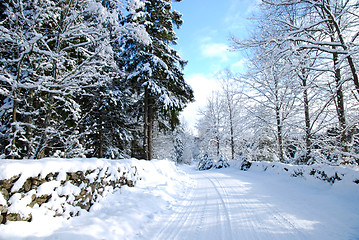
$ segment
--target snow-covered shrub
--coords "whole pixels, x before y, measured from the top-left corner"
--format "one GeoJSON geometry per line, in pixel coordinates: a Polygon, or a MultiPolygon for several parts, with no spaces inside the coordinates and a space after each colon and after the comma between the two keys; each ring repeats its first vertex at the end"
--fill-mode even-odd
{"type": "Polygon", "coordinates": [[[215,168],[219,169],[223,168],[227,168],[230,167],[229,162],[228,164],[228,159],[225,157],[221,155],[220,155],[218,160],[215,165],[215,168]]]}
{"type": "Polygon", "coordinates": [[[305,179],[309,179],[314,178],[332,184],[339,182],[344,182],[348,184],[359,184],[359,169],[357,168],[346,167],[338,166],[330,166],[326,164],[314,164],[309,166],[307,165],[298,165],[286,164],[278,162],[256,161],[243,161],[240,167],[241,170],[248,171],[263,171],[270,172],[278,174],[283,174],[288,175],[292,177],[300,177],[305,179]]]}
{"type": "Polygon", "coordinates": [[[242,161],[240,168],[241,170],[246,171],[251,167],[252,163],[249,161],[245,159],[245,160],[242,161]]]}
{"type": "Polygon", "coordinates": [[[209,157],[207,153],[205,153],[201,159],[199,163],[197,168],[199,169],[197,170],[207,170],[211,169],[214,165],[213,159],[209,157]]]}

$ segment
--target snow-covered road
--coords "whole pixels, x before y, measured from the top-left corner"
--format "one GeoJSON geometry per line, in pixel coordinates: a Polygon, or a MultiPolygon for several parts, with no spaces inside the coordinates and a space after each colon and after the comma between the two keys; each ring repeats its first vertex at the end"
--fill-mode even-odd
{"type": "Polygon", "coordinates": [[[124,187],[94,204],[89,212],[82,212],[80,216],[67,220],[61,217],[54,218],[50,215],[35,214],[32,222],[9,222],[5,225],[0,225],[0,239],[34,240],[43,239],[71,240],[75,239],[88,240],[189,240],[230,240],[234,239],[247,240],[282,240],[286,239],[291,240],[359,240],[359,193],[358,186],[352,182],[340,182],[333,185],[311,178],[294,178],[287,175],[253,170],[245,172],[236,168],[202,171],[197,171],[193,167],[181,166],[179,171],[173,163],[166,161],[142,161],[141,179],[134,188],[124,187]]]}
{"type": "Polygon", "coordinates": [[[352,195],[348,196],[343,192],[341,196],[328,185],[312,184],[300,179],[274,175],[270,176],[262,173],[245,172],[234,169],[221,169],[223,170],[199,171],[188,171],[194,181],[193,186],[186,197],[175,204],[159,218],[147,226],[138,237],[138,239],[194,239],[198,240],[223,239],[227,240],[234,239],[250,240],[255,239],[286,239],[290,240],[299,239],[307,240],[312,239],[359,239],[359,208],[355,205],[358,201],[352,195]]]}

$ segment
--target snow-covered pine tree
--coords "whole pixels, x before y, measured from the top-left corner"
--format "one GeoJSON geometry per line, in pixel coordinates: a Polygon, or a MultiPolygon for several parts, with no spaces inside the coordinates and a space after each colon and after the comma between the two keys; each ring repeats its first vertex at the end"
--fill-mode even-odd
{"type": "Polygon", "coordinates": [[[118,48],[118,40],[126,29],[118,24],[122,16],[120,5],[122,8],[122,1],[112,0],[101,1],[102,6],[96,9],[91,18],[98,18],[97,23],[99,28],[102,28],[105,33],[107,43],[106,60],[98,70],[100,75],[105,79],[102,83],[88,88],[86,92],[79,93],[76,95],[81,107],[83,113],[82,120],[79,125],[80,133],[80,138],[86,150],[86,156],[91,157],[98,157],[119,158],[128,156],[127,145],[132,136],[131,135],[128,112],[129,99],[127,93],[121,86],[121,82],[124,77],[123,73],[118,67],[116,63],[118,48]]]}
{"type": "Polygon", "coordinates": [[[193,92],[189,85],[187,85],[184,79],[183,68],[186,63],[170,45],[175,44],[177,39],[174,30],[174,25],[180,27],[182,23],[181,14],[172,10],[171,0],[131,0],[129,6],[137,6],[129,10],[129,15],[124,19],[123,23],[138,25],[143,25],[149,36],[148,41],[140,41],[134,37],[131,31],[123,35],[120,46],[122,51],[119,52],[118,63],[121,69],[125,71],[128,75],[124,82],[124,86],[132,92],[137,108],[134,109],[137,113],[143,127],[143,158],[150,160],[152,159],[153,137],[153,130],[155,119],[163,119],[172,127],[179,123],[178,114],[193,97],[193,92]]]}
{"type": "Polygon", "coordinates": [[[184,144],[182,139],[183,133],[184,135],[183,131],[180,131],[183,129],[177,128],[174,132],[174,137],[173,141],[174,149],[174,159],[176,163],[183,163],[184,161],[183,157],[184,153],[184,144]]]}
{"type": "MultiPolygon", "coordinates": [[[[10,0],[7,4],[0,36],[1,45],[12,50],[11,54],[5,52],[5,47],[1,52],[1,58],[2,70],[1,74],[2,88],[2,145],[5,149],[4,156],[20,158],[25,157],[39,158],[53,155],[57,151],[65,152],[65,156],[83,155],[84,151],[79,126],[84,119],[82,110],[77,100],[78,95],[91,95],[90,89],[100,86],[109,81],[109,75],[103,70],[113,63],[113,53],[110,45],[108,23],[112,21],[118,21],[118,15],[113,19],[114,14],[108,11],[101,2],[93,0],[74,1],[70,0],[56,1],[32,1],[10,0]]],[[[115,32],[119,29],[118,23],[112,25],[117,29],[111,29],[115,32]]]]}
{"type": "Polygon", "coordinates": [[[198,164],[197,169],[200,170],[207,170],[211,169],[214,165],[213,159],[206,153],[205,153],[201,158],[198,164]]]}
{"type": "Polygon", "coordinates": [[[231,166],[230,165],[228,162],[228,159],[224,156],[221,154],[220,154],[219,158],[215,164],[215,168],[219,169],[223,168],[227,168],[231,166]]]}

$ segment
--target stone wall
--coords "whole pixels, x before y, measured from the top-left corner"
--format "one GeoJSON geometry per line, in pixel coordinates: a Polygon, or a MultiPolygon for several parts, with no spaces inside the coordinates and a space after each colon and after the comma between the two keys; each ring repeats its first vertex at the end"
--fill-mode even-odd
{"type": "Polygon", "coordinates": [[[88,211],[94,203],[104,197],[106,194],[111,193],[125,185],[133,187],[138,179],[138,174],[136,166],[129,166],[128,164],[123,166],[116,164],[105,164],[105,166],[89,168],[71,172],[62,170],[51,172],[44,174],[44,171],[39,171],[38,175],[20,173],[5,179],[0,179],[0,208],[1,214],[0,219],[0,223],[4,224],[8,221],[31,221],[35,211],[55,216],[62,216],[67,218],[79,215],[81,211],[88,211]]]}
{"type": "Polygon", "coordinates": [[[332,166],[320,164],[310,165],[293,165],[276,162],[258,161],[243,161],[240,166],[240,169],[244,171],[252,170],[255,171],[265,171],[274,173],[279,174],[286,174],[292,177],[302,177],[307,179],[311,178],[318,179],[325,182],[332,184],[339,182],[344,182],[350,184],[354,184],[359,186],[359,169],[347,167],[336,166],[332,166]]]}

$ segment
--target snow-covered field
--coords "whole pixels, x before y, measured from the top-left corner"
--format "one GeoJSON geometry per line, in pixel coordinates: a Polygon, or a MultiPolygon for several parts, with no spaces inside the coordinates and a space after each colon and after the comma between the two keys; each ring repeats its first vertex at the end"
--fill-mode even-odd
{"type": "Polygon", "coordinates": [[[189,239],[241,239],[245,240],[258,239],[346,239],[350,240],[359,239],[359,185],[352,182],[344,181],[332,185],[317,179],[294,178],[274,172],[265,172],[256,170],[242,171],[235,167],[227,169],[196,171],[194,167],[182,166],[177,169],[173,163],[166,161],[144,162],[140,163],[144,170],[140,173],[143,179],[133,188],[124,187],[95,204],[89,213],[83,211],[80,216],[68,220],[64,218],[38,217],[31,222],[12,222],[0,226],[0,239],[189,239]]]}

